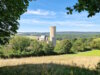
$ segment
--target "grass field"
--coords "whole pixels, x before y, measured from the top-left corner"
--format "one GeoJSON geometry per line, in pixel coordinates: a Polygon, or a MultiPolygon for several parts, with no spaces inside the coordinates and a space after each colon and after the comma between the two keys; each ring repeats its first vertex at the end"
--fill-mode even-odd
{"type": "Polygon", "coordinates": [[[71,56],[100,56],[100,50],[91,50],[93,51],[81,52],[80,52],[76,54],[68,54],[71,56]]]}
{"type": "Polygon", "coordinates": [[[63,55],[51,56],[33,57],[23,58],[5,59],[0,59],[0,75],[99,75],[95,69],[97,64],[100,60],[100,51],[98,50],[93,50],[91,51],[83,52],[76,54],[67,54],[63,55]]]}

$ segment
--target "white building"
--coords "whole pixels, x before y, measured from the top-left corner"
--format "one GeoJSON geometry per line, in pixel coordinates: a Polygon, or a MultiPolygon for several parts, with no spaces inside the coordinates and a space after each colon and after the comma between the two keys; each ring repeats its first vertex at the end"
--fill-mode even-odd
{"type": "Polygon", "coordinates": [[[38,40],[41,41],[48,41],[48,37],[44,35],[40,35],[42,36],[38,37],[38,40]]]}

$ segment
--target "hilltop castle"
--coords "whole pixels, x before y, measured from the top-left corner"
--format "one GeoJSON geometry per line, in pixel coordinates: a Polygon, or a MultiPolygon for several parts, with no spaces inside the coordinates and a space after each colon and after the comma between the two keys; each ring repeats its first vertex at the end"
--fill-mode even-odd
{"type": "MultiPolygon", "coordinates": [[[[50,29],[50,43],[51,41],[54,46],[56,45],[56,26],[51,26],[50,29]]],[[[39,41],[44,41],[48,42],[48,37],[45,35],[42,35],[39,37],[38,38],[39,41]]]]}

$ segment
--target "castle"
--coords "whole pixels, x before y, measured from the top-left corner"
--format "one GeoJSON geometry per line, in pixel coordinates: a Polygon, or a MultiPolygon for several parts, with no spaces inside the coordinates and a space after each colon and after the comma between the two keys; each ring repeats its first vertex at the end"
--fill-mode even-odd
{"type": "MultiPolygon", "coordinates": [[[[56,26],[51,26],[50,29],[50,43],[51,41],[54,47],[56,44],[56,26]]],[[[38,38],[39,41],[44,41],[48,42],[48,37],[44,35],[42,35],[39,37],[38,38]]]]}

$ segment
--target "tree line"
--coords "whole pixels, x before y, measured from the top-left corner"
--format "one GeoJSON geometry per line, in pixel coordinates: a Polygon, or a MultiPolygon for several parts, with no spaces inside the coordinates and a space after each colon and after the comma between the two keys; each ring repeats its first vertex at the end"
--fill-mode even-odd
{"type": "Polygon", "coordinates": [[[0,45],[0,57],[3,58],[7,58],[20,57],[35,56],[40,56],[51,55],[66,54],[74,54],[80,52],[89,51],[95,49],[100,49],[100,38],[87,38],[89,39],[84,38],[80,38],[70,39],[72,40],[68,39],[58,40],[57,41],[55,48],[50,41],[50,43],[42,42],[28,38],[29,37],[18,36],[14,36],[16,37],[11,37],[13,38],[9,40],[9,43],[7,43],[4,45],[0,45]]]}

